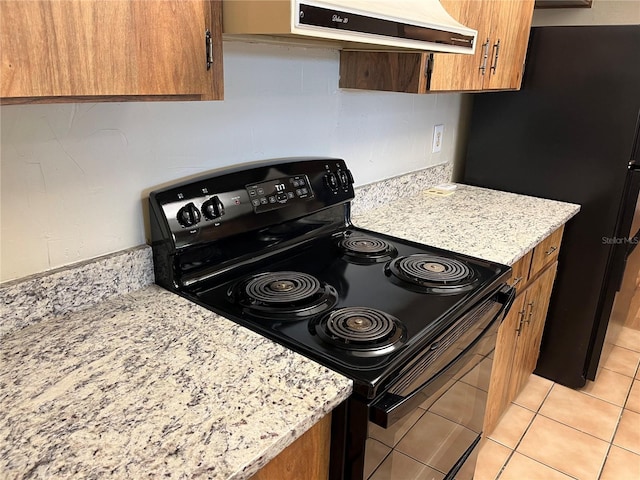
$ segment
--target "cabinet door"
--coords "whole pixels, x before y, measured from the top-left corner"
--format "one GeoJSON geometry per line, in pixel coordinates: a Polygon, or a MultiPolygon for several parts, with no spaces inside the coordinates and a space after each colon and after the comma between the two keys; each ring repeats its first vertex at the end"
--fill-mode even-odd
{"type": "Polygon", "coordinates": [[[491,42],[489,53],[488,68],[483,87],[485,90],[504,89],[516,89],[520,88],[533,12],[534,0],[491,0],[492,7],[491,42]]]}
{"type": "Polygon", "coordinates": [[[471,0],[441,0],[442,5],[452,17],[461,23],[477,30],[478,33],[474,55],[442,54],[434,54],[433,67],[429,89],[430,92],[447,91],[472,91],[483,89],[483,78],[488,75],[488,62],[485,71],[480,68],[484,61],[483,56],[489,53],[485,46],[489,45],[490,26],[491,20],[491,2],[483,2],[471,0]]]}
{"type": "Polygon", "coordinates": [[[525,295],[520,295],[515,300],[508,314],[499,328],[496,343],[496,348],[494,352],[490,383],[487,400],[487,404],[483,429],[485,436],[491,433],[511,400],[509,386],[512,373],[512,364],[518,338],[518,330],[524,311],[525,295]]]}
{"type": "Polygon", "coordinates": [[[216,19],[220,22],[220,2],[167,0],[149,1],[114,0],[106,1],[83,0],[41,1],[22,1],[4,0],[0,3],[2,58],[0,84],[3,103],[14,103],[18,101],[60,101],[60,97],[67,97],[67,101],[80,100],[84,97],[183,96],[187,99],[214,98],[222,96],[213,89],[220,84],[221,70],[207,69],[206,60],[205,28],[209,28],[214,36],[213,40],[221,44],[220,27],[205,24],[216,19]]]}
{"type": "Polygon", "coordinates": [[[550,298],[557,267],[557,261],[542,273],[525,291],[524,311],[515,350],[512,373],[510,381],[510,398],[515,398],[525,385],[529,377],[535,368],[539,353],[540,345],[550,298]]]}
{"type": "Polygon", "coordinates": [[[526,344],[524,350],[523,364],[524,370],[528,372],[527,377],[532,373],[535,368],[539,354],[541,341],[547,314],[558,264],[556,262],[548,268],[544,272],[535,283],[535,287],[529,296],[527,305],[524,305],[528,311],[527,315],[530,320],[526,327],[528,327],[525,338],[526,344]]]}

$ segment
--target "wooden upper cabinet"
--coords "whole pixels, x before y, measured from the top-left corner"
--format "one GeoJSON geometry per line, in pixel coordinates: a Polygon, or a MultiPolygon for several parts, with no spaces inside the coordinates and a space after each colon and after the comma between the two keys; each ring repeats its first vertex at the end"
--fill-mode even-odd
{"type": "Polygon", "coordinates": [[[433,54],[433,62],[429,88],[429,92],[450,91],[473,91],[482,89],[484,77],[489,68],[487,64],[484,76],[480,67],[488,62],[483,58],[487,53],[487,47],[490,41],[491,25],[490,2],[469,0],[441,0],[441,3],[451,16],[463,24],[478,31],[474,55],[444,54],[433,54]]]}
{"type": "Polygon", "coordinates": [[[454,19],[478,31],[475,55],[458,54],[341,52],[340,77],[340,87],[413,93],[423,93],[453,91],[470,91],[519,89],[520,85],[533,12],[534,0],[441,0],[442,4],[454,19]]]}
{"type": "Polygon", "coordinates": [[[0,5],[0,42],[1,46],[0,95],[2,103],[18,103],[144,99],[214,100],[222,98],[221,2],[217,0],[161,0],[153,1],[131,0],[88,0],[26,1],[1,0],[0,5]],[[207,67],[207,60],[212,58],[212,64],[207,67]],[[207,40],[207,30],[212,40],[207,40]]]}
{"type": "Polygon", "coordinates": [[[489,50],[489,64],[483,87],[484,90],[509,89],[519,89],[521,84],[533,12],[534,0],[492,0],[492,17],[491,44],[489,50]]]}

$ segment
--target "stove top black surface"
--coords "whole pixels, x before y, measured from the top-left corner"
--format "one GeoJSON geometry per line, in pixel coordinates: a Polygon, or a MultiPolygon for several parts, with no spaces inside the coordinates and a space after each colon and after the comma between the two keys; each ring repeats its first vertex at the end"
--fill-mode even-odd
{"type": "Polygon", "coordinates": [[[419,349],[432,340],[456,317],[495,290],[495,283],[502,280],[509,268],[450,252],[355,228],[350,228],[315,240],[293,252],[289,251],[251,266],[250,272],[243,272],[219,284],[211,286],[204,284],[188,294],[200,303],[236,321],[363,383],[376,386],[391,372],[399,367],[419,349]],[[353,256],[344,252],[341,243],[350,237],[363,238],[392,245],[397,252],[386,262],[354,260],[353,256]],[[391,270],[392,263],[400,258],[412,262],[406,279],[398,279],[391,270]],[[407,279],[419,277],[414,284],[407,279]]]}
{"type": "Polygon", "coordinates": [[[353,179],[343,160],[322,158],[282,160],[207,175],[150,194],[150,215],[156,282],[353,379],[355,391],[370,397],[465,312],[495,293],[510,271],[508,267],[358,228],[350,223],[349,203],[353,198],[353,179]]]}

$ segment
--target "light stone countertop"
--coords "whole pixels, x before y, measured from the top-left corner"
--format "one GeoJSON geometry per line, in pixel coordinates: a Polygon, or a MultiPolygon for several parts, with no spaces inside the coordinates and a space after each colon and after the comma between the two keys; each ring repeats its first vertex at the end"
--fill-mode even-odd
{"type": "Polygon", "coordinates": [[[132,293],[116,296],[88,309],[50,317],[5,335],[0,341],[0,478],[181,478],[246,479],[349,396],[353,382],[281,346],[153,284],[132,293]]]}
{"type": "Polygon", "coordinates": [[[508,265],[513,264],[552,232],[565,223],[579,211],[579,205],[459,184],[456,190],[449,196],[436,196],[426,193],[427,187],[419,193],[404,198],[397,196],[385,206],[352,213],[352,221],[356,226],[425,244],[508,265]]]}

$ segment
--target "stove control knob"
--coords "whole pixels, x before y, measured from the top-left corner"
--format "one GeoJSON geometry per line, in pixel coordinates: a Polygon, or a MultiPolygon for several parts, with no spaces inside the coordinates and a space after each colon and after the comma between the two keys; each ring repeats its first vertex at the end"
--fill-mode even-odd
{"type": "Polygon", "coordinates": [[[337,172],[337,176],[340,184],[343,188],[347,189],[350,183],[349,178],[349,177],[346,171],[342,170],[338,170],[337,172]]]}
{"type": "Polygon", "coordinates": [[[205,218],[209,220],[214,220],[221,217],[225,214],[224,206],[218,197],[219,196],[213,196],[202,204],[202,212],[205,218]]]}
{"type": "Polygon", "coordinates": [[[324,177],[325,184],[333,191],[334,191],[338,189],[338,180],[335,174],[331,172],[327,173],[324,177]]]}
{"type": "Polygon", "coordinates": [[[180,209],[177,214],[177,219],[180,224],[184,227],[190,227],[196,225],[200,221],[201,217],[200,213],[198,209],[193,203],[189,203],[180,209]]]}
{"type": "Polygon", "coordinates": [[[354,184],[354,179],[352,173],[349,169],[346,169],[346,171],[348,178],[350,184],[354,184]]]}

